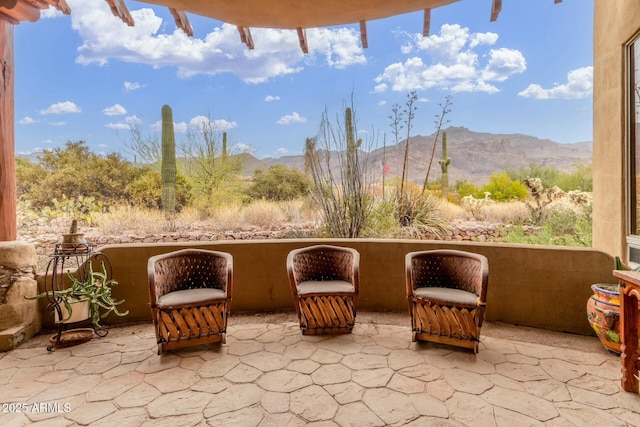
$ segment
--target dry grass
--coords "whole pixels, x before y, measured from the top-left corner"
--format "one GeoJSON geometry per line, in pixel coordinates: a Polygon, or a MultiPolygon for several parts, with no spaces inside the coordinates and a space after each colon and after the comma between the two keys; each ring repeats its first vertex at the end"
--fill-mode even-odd
{"type": "Polygon", "coordinates": [[[517,201],[515,202],[509,202],[489,204],[481,207],[479,210],[479,219],[492,223],[507,224],[517,223],[525,220],[530,217],[529,211],[523,202],[517,201]]]}

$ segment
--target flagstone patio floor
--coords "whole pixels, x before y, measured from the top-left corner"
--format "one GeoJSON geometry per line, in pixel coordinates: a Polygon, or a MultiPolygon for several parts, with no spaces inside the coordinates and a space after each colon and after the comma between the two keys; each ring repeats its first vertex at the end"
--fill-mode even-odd
{"type": "Polygon", "coordinates": [[[351,335],[302,337],[294,314],[288,313],[271,317],[259,315],[231,316],[226,344],[189,349],[158,356],[151,323],[112,328],[108,335],[77,346],[46,351],[49,334],[33,338],[15,350],[0,354],[0,425],[4,427],[30,425],[56,426],[77,425],[106,426],[278,426],[465,426],[640,426],[640,396],[620,390],[620,359],[602,348],[597,339],[493,323],[484,325],[479,353],[429,343],[412,343],[408,315],[359,312],[356,326],[351,335]]]}

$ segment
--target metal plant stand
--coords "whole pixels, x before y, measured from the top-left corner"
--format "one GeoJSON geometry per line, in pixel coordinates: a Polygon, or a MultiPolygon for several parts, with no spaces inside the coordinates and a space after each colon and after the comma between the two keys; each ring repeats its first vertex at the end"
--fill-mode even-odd
{"type": "Polygon", "coordinates": [[[92,260],[104,263],[108,276],[111,277],[112,267],[109,258],[104,254],[94,251],[92,243],[56,243],[54,254],[50,254],[50,259],[47,265],[45,279],[45,289],[48,301],[47,310],[54,313],[58,329],[57,334],[50,337],[47,350],[52,351],[58,348],[73,346],[89,341],[94,333],[100,337],[105,337],[109,331],[105,329],[87,328],[81,328],[67,329],[69,324],[78,323],[87,319],[65,321],[63,313],[63,305],[62,298],[56,294],[64,289],[69,280],[68,275],[73,274],[81,281],[87,280],[89,272],[89,265],[92,260]]]}

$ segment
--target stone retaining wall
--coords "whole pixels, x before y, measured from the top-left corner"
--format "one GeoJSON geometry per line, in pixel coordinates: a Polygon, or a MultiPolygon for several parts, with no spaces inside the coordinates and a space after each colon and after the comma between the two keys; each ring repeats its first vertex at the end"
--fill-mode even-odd
{"type": "MultiPolygon", "coordinates": [[[[316,235],[315,229],[299,228],[288,226],[278,230],[255,230],[216,232],[196,230],[197,231],[157,233],[145,235],[133,235],[129,234],[116,236],[102,236],[93,231],[85,234],[86,240],[99,247],[109,244],[156,243],[167,243],[206,242],[226,240],[254,240],[292,238],[308,238],[316,235]]],[[[464,241],[470,241],[481,242],[494,241],[505,235],[505,226],[498,224],[459,223],[450,224],[450,232],[443,238],[433,235],[426,235],[425,240],[464,241]]],[[[61,237],[53,234],[37,236],[26,240],[35,245],[40,261],[38,265],[40,271],[46,263],[47,256],[53,252],[56,243],[60,241],[61,237]]],[[[525,232],[530,232],[536,228],[533,227],[525,227],[525,232]]]]}

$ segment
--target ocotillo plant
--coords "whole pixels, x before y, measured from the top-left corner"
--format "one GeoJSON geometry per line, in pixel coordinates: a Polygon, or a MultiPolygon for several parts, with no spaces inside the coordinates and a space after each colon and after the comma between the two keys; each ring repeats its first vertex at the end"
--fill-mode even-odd
{"type": "Polygon", "coordinates": [[[172,218],[175,213],[176,201],[176,177],[177,173],[175,151],[175,139],[171,106],[165,105],[162,108],[162,162],[161,166],[162,178],[162,202],[166,218],[172,218]]]}
{"type": "Polygon", "coordinates": [[[446,132],[443,132],[442,137],[442,159],[438,161],[442,170],[442,196],[445,201],[449,200],[448,199],[449,184],[448,177],[448,167],[452,160],[447,156],[447,143],[446,132]]]}

